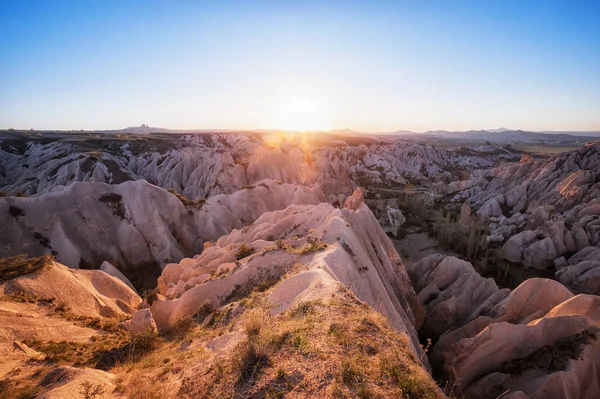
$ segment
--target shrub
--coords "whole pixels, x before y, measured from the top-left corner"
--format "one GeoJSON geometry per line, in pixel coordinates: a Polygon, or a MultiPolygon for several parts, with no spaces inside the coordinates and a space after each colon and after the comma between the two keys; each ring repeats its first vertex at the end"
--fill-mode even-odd
{"type": "Polygon", "coordinates": [[[304,301],[299,304],[294,308],[291,310],[290,315],[292,317],[299,318],[307,316],[309,314],[315,313],[315,306],[313,302],[309,301],[304,301]]]}
{"type": "Polygon", "coordinates": [[[104,395],[105,389],[103,385],[97,384],[95,385],[87,381],[85,381],[80,384],[80,389],[79,393],[86,399],[93,399],[100,398],[104,395]]]}
{"type": "Polygon", "coordinates": [[[105,203],[108,208],[112,211],[113,215],[118,217],[122,220],[126,218],[125,210],[124,206],[122,202],[122,195],[115,193],[105,193],[100,196],[99,200],[104,203],[105,203]]]}
{"type": "Polygon", "coordinates": [[[319,239],[316,239],[312,237],[308,237],[305,245],[294,252],[298,253],[300,255],[306,255],[306,254],[319,251],[327,247],[327,243],[319,239]]]}
{"type": "Polygon", "coordinates": [[[119,202],[122,200],[122,196],[120,194],[114,193],[105,193],[100,196],[99,200],[104,203],[114,203],[119,202]]]}
{"type": "Polygon", "coordinates": [[[141,296],[143,300],[144,300],[148,303],[147,304],[151,306],[154,302],[154,301],[158,299],[158,288],[154,288],[156,289],[148,289],[144,290],[141,296]]]}
{"type": "Polygon", "coordinates": [[[146,399],[162,399],[170,397],[169,386],[158,379],[152,378],[148,378],[147,376],[143,375],[141,371],[135,370],[132,374],[127,385],[127,397],[137,399],[141,398],[146,399]]]}
{"type": "Polygon", "coordinates": [[[134,361],[139,359],[158,348],[160,340],[160,338],[158,334],[151,330],[146,331],[132,336],[131,342],[129,345],[129,356],[130,360],[134,361]]]}
{"type": "Polygon", "coordinates": [[[238,249],[235,253],[236,260],[240,260],[245,258],[253,254],[254,253],[254,249],[247,246],[244,242],[238,249]]]}
{"type": "Polygon", "coordinates": [[[201,323],[209,314],[211,314],[214,310],[211,301],[207,300],[206,300],[199,306],[197,312],[196,311],[196,316],[201,323]]]}
{"type": "Polygon", "coordinates": [[[344,242],[341,243],[341,245],[344,249],[349,254],[352,256],[355,256],[355,253],[351,247],[348,243],[344,241],[344,242]]]}
{"type": "Polygon", "coordinates": [[[343,360],[341,367],[341,377],[344,384],[350,387],[354,387],[359,385],[364,382],[364,377],[360,371],[352,364],[350,360],[343,360]]]}
{"type": "Polygon", "coordinates": [[[238,384],[242,385],[254,379],[260,370],[260,369],[269,364],[269,359],[266,351],[264,350],[258,345],[249,341],[243,343],[238,346],[236,352],[238,355],[234,360],[234,369],[239,373],[238,384]]]}
{"type": "Polygon", "coordinates": [[[33,258],[28,258],[27,255],[22,254],[16,256],[0,259],[0,280],[7,280],[32,273],[43,268],[51,263],[53,260],[50,255],[45,255],[33,258]]]}
{"type": "Polygon", "coordinates": [[[172,339],[181,339],[185,337],[193,328],[195,323],[193,317],[182,317],[176,321],[173,327],[169,332],[172,339]]]}
{"type": "Polygon", "coordinates": [[[10,205],[8,211],[10,215],[16,218],[25,215],[25,212],[20,208],[16,206],[12,205],[10,205]]]}

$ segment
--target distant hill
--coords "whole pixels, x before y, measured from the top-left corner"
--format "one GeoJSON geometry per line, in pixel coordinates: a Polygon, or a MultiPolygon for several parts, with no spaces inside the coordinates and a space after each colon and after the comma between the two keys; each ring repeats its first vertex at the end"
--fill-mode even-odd
{"type": "Polygon", "coordinates": [[[120,130],[117,132],[124,133],[141,134],[145,134],[161,132],[175,132],[165,128],[151,127],[147,125],[143,124],[140,126],[130,126],[120,130]]]}

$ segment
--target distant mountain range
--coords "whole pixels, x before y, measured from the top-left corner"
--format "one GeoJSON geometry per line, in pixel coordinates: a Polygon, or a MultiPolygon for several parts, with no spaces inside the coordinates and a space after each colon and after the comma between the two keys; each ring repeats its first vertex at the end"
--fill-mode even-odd
{"type": "Polygon", "coordinates": [[[492,142],[538,142],[547,141],[558,142],[562,141],[567,142],[585,142],[590,141],[590,138],[600,138],[600,131],[568,132],[558,132],[551,131],[541,132],[537,132],[518,130],[512,130],[504,128],[499,129],[460,131],[450,131],[440,130],[428,131],[423,134],[429,135],[459,139],[476,140],[486,140],[492,142]]]}
{"type": "MultiPolygon", "coordinates": [[[[407,130],[399,130],[392,132],[362,132],[349,129],[325,130],[315,130],[310,133],[345,136],[366,135],[394,135],[401,136],[424,135],[463,140],[486,141],[498,143],[515,142],[538,142],[569,143],[582,144],[595,139],[600,139],[600,130],[586,131],[527,131],[502,127],[493,129],[460,131],[432,130],[421,133],[407,130]]],[[[283,130],[266,129],[172,129],[150,126],[143,124],[139,126],[131,126],[121,129],[110,130],[74,131],[42,130],[36,130],[36,132],[49,133],[107,133],[117,134],[121,133],[134,134],[169,133],[177,134],[188,133],[220,133],[251,132],[267,134],[280,132],[283,130]]],[[[23,132],[27,130],[15,130],[23,132]]],[[[5,131],[14,131],[10,129],[5,131]]]]}

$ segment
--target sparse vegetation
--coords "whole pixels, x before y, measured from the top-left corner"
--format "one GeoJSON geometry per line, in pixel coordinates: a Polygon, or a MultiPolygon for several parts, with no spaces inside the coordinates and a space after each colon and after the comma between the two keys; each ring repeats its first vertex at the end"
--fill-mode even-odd
{"type": "Polygon", "coordinates": [[[147,304],[151,306],[158,298],[158,289],[156,286],[156,288],[144,290],[141,296],[141,297],[147,304]]]}
{"type": "Polygon", "coordinates": [[[30,258],[23,254],[15,256],[0,259],[0,280],[7,280],[32,273],[41,269],[52,263],[53,259],[50,255],[45,255],[38,257],[30,258]]]}
{"type": "Polygon", "coordinates": [[[106,193],[101,195],[99,199],[101,202],[106,203],[114,203],[119,202],[122,200],[122,196],[120,194],[110,192],[112,193],[106,193]]]}
{"type": "Polygon", "coordinates": [[[349,244],[345,241],[344,240],[341,244],[342,248],[352,256],[353,256],[357,255],[355,253],[349,244]]]}
{"type": "Polygon", "coordinates": [[[195,207],[199,209],[203,206],[202,205],[207,201],[203,198],[201,198],[197,200],[191,200],[182,194],[178,192],[173,188],[169,188],[171,189],[166,190],[175,196],[181,201],[184,206],[189,207],[195,207]]]}
{"type": "Polygon", "coordinates": [[[238,249],[235,253],[236,260],[240,260],[245,258],[253,254],[254,253],[254,249],[246,245],[246,243],[242,243],[238,249]]]}
{"type": "Polygon", "coordinates": [[[113,215],[118,217],[122,220],[126,219],[126,214],[121,195],[117,193],[105,193],[100,196],[99,200],[102,202],[112,211],[113,215]]]}
{"type": "Polygon", "coordinates": [[[361,303],[345,289],[332,298],[325,301],[303,302],[280,316],[270,317],[268,307],[260,306],[244,313],[239,323],[243,324],[244,338],[226,359],[215,361],[207,370],[206,374],[189,375],[184,378],[178,396],[184,398],[240,397],[283,397],[292,390],[304,397],[348,397],[371,398],[397,397],[416,398],[440,398],[436,385],[423,368],[408,344],[408,337],[396,333],[383,317],[361,303]]]}
{"type": "Polygon", "coordinates": [[[327,247],[327,243],[326,243],[320,239],[318,239],[311,237],[307,237],[307,241],[305,245],[296,250],[291,252],[296,253],[300,255],[305,255],[310,253],[319,251],[327,247]]]}
{"type": "Polygon", "coordinates": [[[105,391],[104,385],[98,384],[93,384],[88,381],[85,381],[80,384],[80,389],[79,393],[83,396],[84,399],[93,399],[100,398],[104,395],[105,391]]]}
{"type": "Polygon", "coordinates": [[[10,205],[8,209],[8,213],[12,216],[16,218],[23,216],[25,216],[25,212],[20,208],[16,206],[12,205],[10,205]]]}
{"type": "Polygon", "coordinates": [[[596,333],[590,330],[585,330],[580,333],[575,334],[562,341],[551,346],[546,346],[538,350],[523,358],[517,359],[503,363],[498,370],[499,372],[509,374],[513,376],[518,376],[530,370],[540,369],[546,373],[552,373],[565,370],[570,359],[579,359],[586,346],[597,339],[596,333]]]}

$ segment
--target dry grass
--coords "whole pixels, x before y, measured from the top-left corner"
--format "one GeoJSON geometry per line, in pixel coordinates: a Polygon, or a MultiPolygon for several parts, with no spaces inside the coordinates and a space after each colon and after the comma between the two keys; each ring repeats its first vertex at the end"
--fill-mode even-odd
{"type": "Polygon", "coordinates": [[[171,188],[167,190],[167,191],[175,196],[181,201],[184,206],[194,207],[200,209],[202,206],[206,201],[203,197],[197,200],[191,200],[182,194],[178,193],[175,189],[171,188]]]}
{"type": "Polygon", "coordinates": [[[30,274],[43,268],[52,263],[53,259],[51,255],[45,255],[38,257],[30,258],[23,254],[15,256],[0,259],[0,280],[9,280],[18,277],[30,274]]]}
{"type": "Polygon", "coordinates": [[[14,374],[4,380],[0,380],[0,399],[32,399],[37,398],[42,389],[41,382],[43,378],[53,367],[46,365],[35,366],[30,367],[30,372],[24,372],[18,376],[14,374]]]}
{"type": "Polygon", "coordinates": [[[358,301],[349,293],[344,292],[326,302],[306,302],[277,317],[270,317],[267,309],[259,307],[245,313],[241,321],[245,337],[228,358],[213,363],[206,372],[187,376],[183,381],[177,397],[192,398],[241,398],[290,397],[373,398],[404,397],[433,398],[441,397],[434,382],[421,365],[409,346],[407,337],[394,331],[383,317],[358,301]]]}
{"type": "Polygon", "coordinates": [[[292,245],[281,240],[276,240],[274,246],[265,247],[261,253],[263,255],[269,252],[280,250],[299,255],[305,255],[310,253],[319,251],[327,248],[328,244],[320,239],[307,236],[306,241],[303,245],[296,247],[292,245]]]}
{"type": "Polygon", "coordinates": [[[225,310],[215,310],[207,304],[199,308],[198,315],[211,315],[210,322],[202,325],[201,316],[186,320],[178,333],[171,332],[158,339],[143,356],[127,358],[109,371],[118,376],[116,383],[118,392],[129,398],[304,398],[308,397],[331,398],[442,398],[435,383],[422,366],[410,346],[407,336],[392,329],[385,318],[362,303],[348,290],[341,289],[331,297],[316,301],[304,302],[277,316],[270,315],[272,305],[267,301],[270,288],[266,291],[255,290],[239,301],[244,311],[229,318],[225,310]],[[205,348],[205,343],[225,335],[231,346],[216,352],[205,348]]]}

